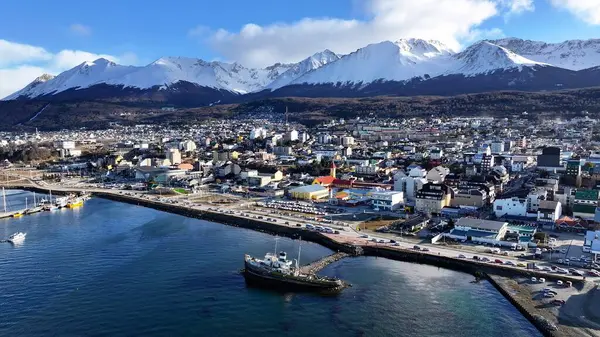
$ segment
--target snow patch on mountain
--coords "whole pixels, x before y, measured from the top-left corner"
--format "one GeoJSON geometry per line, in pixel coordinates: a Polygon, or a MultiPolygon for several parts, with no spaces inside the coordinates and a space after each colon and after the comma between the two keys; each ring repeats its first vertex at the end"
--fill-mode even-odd
{"type": "Polygon", "coordinates": [[[547,66],[547,64],[531,60],[516,54],[507,49],[487,41],[482,41],[471,46],[460,53],[455,55],[456,64],[454,68],[448,71],[447,74],[462,74],[467,76],[488,73],[500,70],[518,69],[520,70],[524,67],[543,66],[547,66]]]}
{"type": "Polygon", "coordinates": [[[440,42],[417,39],[405,39],[394,42],[388,41],[369,45],[343,57],[337,61],[327,64],[316,70],[308,73],[291,82],[292,84],[315,83],[340,83],[344,84],[357,83],[367,83],[379,80],[388,80],[401,81],[424,75],[437,76],[445,71],[447,62],[452,59],[453,51],[440,42]]]}
{"type": "Polygon", "coordinates": [[[299,77],[309,72],[317,69],[329,63],[337,61],[340,57],[336,54],[329,50],[325,50],[325,51],[317,53],[293,65],[285,72],[266,87],[273,90],[287,85],[299,77]]]}
{"type": "Polygon", "coordinates": [[[548,43],[537,41],[526,40],[515,38],[503,38],[505,39],[491,40],[490,42],[506,48],[522,56],[535,61],[549,64],[558,67],[576,71],[589,68],[600,65],[600,39],[580,40],[570,40],[559,43],[548,43]]]}

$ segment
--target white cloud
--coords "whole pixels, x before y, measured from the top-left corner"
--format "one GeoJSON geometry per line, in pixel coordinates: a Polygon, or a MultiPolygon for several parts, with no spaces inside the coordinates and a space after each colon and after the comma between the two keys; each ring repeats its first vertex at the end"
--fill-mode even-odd
{"type": "Polygon", "coordinates": [[[86,61],[91,61],[95,60],[99,58],[104,58],[114,62],[120,61],[118,58],[110,55],[100,54],[96,54],[88,52],[76,50],[62,50],[53,56],[52,61],[48,65],[51,69],[55,69],[61,71],[71,68],[86,61]]]}
{"type": "Polygon", "coordinates": [[[48,60],[52,58],[52,54],[47,51],[43,48],[24,44],[22,44],[0,39],[0,67],[18,64],[22,62],[37,61],[48,60]]]}
{"type": "Polygon", "coordinates": [[[589,24],[596,25],[600,25],[600,0],[550,0],[550,3],[555,7],[566,10],[570,12],[577,17],[589,24]]]}
{"type": "Polygon", "coordinates": [[[347,20],[335,18],[307,18],[291,23],[278,23],[262,26],[250,23],[243,26],[239,32],[231,32],[221,29],[212,33],[206,42],[226,59],[234,59],[248,66],[264,66],[279,62],[295,62],[309,55],[327,48],[337,53],[349,53],[370,43],[409,37],[437,39],[456,49],[460,48],[460,41],[473,35],[473,31],[483,22],[499,13],[499,0],[364,0],[365,8],[368,20],[347,20]]]}
{"type": "Polygon", "coordinates": [[[36,78],[43,74],[46,71],[42,68],[33,66],[20,66],[15,68],[3,69],[0,68],[0,99],[1,99],[24,87],[36,78]]]}
{"type": "Polygon", "coordinates": [[[491,39],[497,39],[505,37],[504,32],[499,28],[493,28],[491,29],[483,30],[477,29],[473,29],[468,36],[467,36],[462,40],[466,43],[472,43],[476,41],[491,39]]]}
{"type": "Polygon", "coordinates": [[[92,61],[102,57],[121,64],[138,64],[139,60],[135,54],[130,52],[117,56],[103,54],[99,54],[77,50],[62,50],[56,53],[49,52],[43,48],[4,40],[0,40],[0,99],[9,95],[19,90],[41,75],[46,73],[54,75],[78,65],[86,61],[92,61]]]}
{"type": "Polygon", "coordinates": [[[500,4],[507,8],[507,12],[505,14],[505,18],[526,12],[531,12],[535,10],[534,0],[500,0],[500,4]]]}
{"type": "Polygon", "coordinates": [[[73,34],[81,36],[87,36],[91,35],[91,31],[92,32],[90,27],[82,24],[76,23],[71,25],[70,25],[69,29],[73,34]]]}

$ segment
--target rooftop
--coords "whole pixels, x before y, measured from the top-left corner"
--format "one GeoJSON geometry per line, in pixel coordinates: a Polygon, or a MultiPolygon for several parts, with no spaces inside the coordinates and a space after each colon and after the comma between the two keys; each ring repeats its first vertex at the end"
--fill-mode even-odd
{"type": "Polygon", "coordinates": [[[507,223],[498,221],[487,220],[483,219],[467,218],[461,218],[457,220],[456,226],[467,227],[495,231],[499,232],[507,223]]]}

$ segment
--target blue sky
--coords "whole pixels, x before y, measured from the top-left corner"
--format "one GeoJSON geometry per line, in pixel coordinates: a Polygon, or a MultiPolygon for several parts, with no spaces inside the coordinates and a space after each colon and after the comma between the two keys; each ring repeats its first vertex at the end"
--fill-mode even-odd
{"type": "Polygon", "coordinates": [[[552,42],[600,37],[600,0],[301,0],[222,0],[218,1],[200,0],[159,1],[155,0],[107,0],[91,2],[66,0],[24,0],[20,1],[4,1],[0,6],[0,97],[25,85],[43,72],[58,73],[94,57],[103,56],[125,64],[146,64],[162,56],[187,56],[213,60],[236,61],[249,66],[265,66],[278,61],[289,62],[296,61],[327,48],[339,53],[348,53],[369,43],[408,37],[421,37],[441,40],[457,50],[479,39],[509,36],[552,42]]]}

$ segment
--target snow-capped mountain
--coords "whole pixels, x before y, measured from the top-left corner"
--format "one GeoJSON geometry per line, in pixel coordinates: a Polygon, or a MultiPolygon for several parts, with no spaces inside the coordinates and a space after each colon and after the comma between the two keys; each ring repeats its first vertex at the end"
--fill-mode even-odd
{"type": "Polygon", "coordinates": [[[515,38],[504,38],[506,39],[492,40],[490,42],[508,49],[515,53],[532,60],[552,65],[558,67],[576,71],[589,68],[600,65],[600,39],[580,40],[570,40],[559,43],[548,43],[537,41],[526,40],[515,38]]]}
{"type": "Polygon", "coordinates": [[[453,57],[457,63],[455,68],[446,72],[449,74],[457,74],[470,75],[483,74],[500,70],[517,69],[521,70],[524,67],[543,66],[547,66],[547,64],[531,60],[517,54],[503,47],[491,43],[487,41],[482,41],[469,47],[463,51],[457,54],[453,57]]]}
{"type": "Polygon", "coordinates": [[[46,74],[42,83],[39,79],[45,75],[39,77],[23,89],[5,98],[7,100],[17,98],[21,96],[26,96],[31,98],[43,95],[59,93],[66,90],[74,88],[86,88],[93,85],[101,83],[106,83],[114,79],[125,75],[136,70],[138,67],[117,65],[117,63],[101,58],[91,62],[87,61],[54,77],[46,74]]]}
{"type": "Polygon", "coordinates": [[[428,41],[417,39],[408,39],[394,42],[388,41],[369,45],[341,58],[337,61],[328,64],[297,79],[291,83],[295,84],[336,83],[345,84],[368,83],[379,80],[401,81],[425,75],[434,76],[442,74],[447,68],[447,64],[451,59],[453,53],[450,48],[437,41],[428,41]]]}
{"type": "Polygon", "coordinates": [[[341,57],[329,50],[326,50],[322,52],[316,53],[300,62],[289,67],[289,69],[282,74],[267,86],[268,89],[277,89],[287,85],[299,77],[309,72],[317,69],[329,63],[336,61],[341,57]]]}
{"type": "MultiPolygon", "coordinates": [[[[148,89],[156,87],[164,89],[179,82],[188,82],[199,86],[242,94],[262,90],[279,78],[288,70],[301,64],[283,64],[279,63],[263,69],[247,68],[238,63],[210,62],[195,58],[177,57],[163,57],[143,67],[129,66],[122,66],[102,58],[91,62],[85,62],[52,78],[46,78],[44,82],[38,78],[23,89],[5,98],[7,100],[23,97],[33,98],[50,94],[54,95],[70,89],[84,89],[99,84],[104,84],[127,88],[148,89]]],[[[311,67],[301,66],[296,73],[299,76],[329,61],[318,58],[312,63],[311,67]]],[[[294,79],[287,75],[289,79],[282,81],[283,85],[294,79]]]]}
{"type": "Polygon", "coordinates": [[[50,100],[74,100],[102,98],[120,99],[125,97],[129,103],[140,97],[147,101],[176,102],[191,105],[288,95],[309,96],[359,96],[383,94],[412,95],[428,94],[436,95],[512,89],[519,90],[548,90],[600,85],[596,67],[600,66],[600,40],[575,40],[554,44],[510,38],[478,42],[458,53],[437,40],[405,39],[370,44],[347,55],[339,55],[327,50],[315,54],[297,63],[288,64],[278,63],[266,68],[248,68],[238,63],[210,62],[195,58],[175,57],[163,57],[145,66],[122,66],[104,59],[83,63],[54,77],[42,76],[6,99],[44,98],[50,100]]]}

